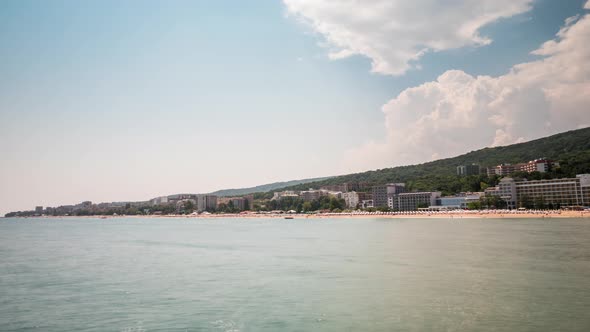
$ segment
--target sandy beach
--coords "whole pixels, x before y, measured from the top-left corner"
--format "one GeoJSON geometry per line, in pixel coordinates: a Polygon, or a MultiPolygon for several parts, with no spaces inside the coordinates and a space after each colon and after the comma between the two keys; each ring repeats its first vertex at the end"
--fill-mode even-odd
{"type": "Polygon", "coordinates": [[[410,218],[421,219],[429,218],[436,219],[500,219],[505,218],[509,219],[518,218],[590,218],[590,211],[550,210],[531,210],[527,211],[509,210],[499,210],[465,211],[458,210],[456,211],[443,211],[439,212],[425,211],[393,212],[368,212],[334,213],[292,214],[282,213],[259,213],[249,212],[234,214],[201,214],[181,215],[177,214],[165,215],[127,215],[105,216],[42,216],[36,218],[46,218],[50,219],[59,218],[89,218],[93,219],[131,218],[179,218],[194,219],[243,218],[247,219],[252,218],[308,219],[337,218],[401,218],[406,219],[410,218]]]}
{"type": "Polygon", "coordinates": [[[178,217],[215,218],[280,218],[291,217],[299,219],[330,218],[412,218],[420,219],[429,218],[445,218],[443,219],[466,218],[478,219],[485,218],[493,219],[510,218],[590,218],[590,211],[450,211],[448,212],[370,212],[348,213],[328,213],[306,214],[256,214],[252,213],[244,214],[217,214],[190,216],[180,216],[178,217]]]}

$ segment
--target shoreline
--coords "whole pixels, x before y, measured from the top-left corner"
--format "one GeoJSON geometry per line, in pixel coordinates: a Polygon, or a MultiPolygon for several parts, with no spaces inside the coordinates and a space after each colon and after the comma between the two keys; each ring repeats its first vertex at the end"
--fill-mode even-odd
{"type": "Polygon", "coordinates": [[[146,218],[150,219],[165,218],[206,219],[232,218],[249,219],[284,219],[287,217],[295,219],[325,219],[334,218],[357,219],[377,218],[382,219],[501,219],[554,218],[558,219],[577,218],[590,218],[590,211],[507,211],[459,211],[437,212],[419,212],[415,211],[402,213],[386,212],[346,213],[288,214],[270,214],[245,213],[229,214],[183,215],[174,214],[170,215],[111,215],[105,216],[101,215],[85,216],[43,216],[21,217],[2,217],[1,219],[66,219],[77,218],[100,219],[131,218],[146,218]]]}

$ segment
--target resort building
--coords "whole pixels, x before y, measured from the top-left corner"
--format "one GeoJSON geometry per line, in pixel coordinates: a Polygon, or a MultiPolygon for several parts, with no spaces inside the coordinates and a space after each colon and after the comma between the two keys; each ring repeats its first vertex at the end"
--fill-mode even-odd
{"type": "Polygon", "coordinates": [[[413,211],[419,208],[425,208],[436,205],[438,200],[441,196],[441,192],[406,192],[388,196],[388,207],[393,210],[398,211],[413,211]]]}
{"type": "Polygon", "coordinates": [[[345,192],[342,194],[342,198],[344,199],[346,207],[351,208],[356,208],[359,204],[359,197],[357,193],[353,191],[351,192],[345,192]]]}
{"type": "Polygon", "coordinates": [[[324,192],[320,190],[313,190],[311,189],[307,191],[301,191],[299,194],[299,196],[302,200],[307,201],[311,201],[319,199],[323,194],[324,196],[324,192]]]}
{"type": "Polygon", "coordinates": [[[571,206],[590,206],[590,174],[582,174],[575,177],[577,178],[568,178],[530,181],[513,179],[509,177],[503,178],[495,189],[487,192],[491,194],[497,195],[507,202],[508,208],[527,207],[531,207],[540,208],[548,206],[556,207],[571,206]]]}
{"type": "Polygon", "coordinates": [[[372,196],[374,207],[383,207],[388,206],[388,199],[390,196],[405,192],[405,183],[391,183],[389,184],[374,186],[372,189],[372,196]]]}
{"type": "Polygon", "coordinates": [[[198,194],[200,195],[195,195],[196,197],[196,205],[197,211],[201,212],[206,211],[214,211],[217,206],[217,196],[213,195],[205,194],[198,194]]]}
{"type": "Polygon", "coordinates": [[[320,187],[320,190],[328,191],[341,192],[349,192],[347,184],[339,184],[337,185],[329,185],[320,187]]]}
{"type": "Polygon", "coordinates": [[[468,192],[466,193],[461,193],[457,195],[441,197],[436,200],[436,206],[430,206],[429,208],[441,207],[447,209],[466,209],[469,203],[475,202],[479,202],[481,197],[485,194],[482,192],[468,192]]]}
{"type": "Polygon", "coordinates": [[[353,191],[363,191],[368,188],[369,188],[367,184],[368,183],[360,182],[352,182],[350,183],[346,183],[335,185],[331,185],[323,186],[319,189],[330,191],[338,192],[344,192],[342,193],[353,191]]]}
{"type": "MultiPolygon", "coordinates": [[[[503,176],[507,176],[516,171],[527,172],[527,173],[536,172],[540,172],[542,173],[547,172],[556,167],[559,167],[559,163],[554,161],[542,158],[533,160],[526,163],[522,163],[514,165],[508,164],[503,164],[493,167],[487,169],[487,175],[490,176],[496,175],[503,176]]],[[[459,169],[460,165],[457,170],[459,176],[459,169]]]]}
{"type": "Polygon", "coordinates": [[[375,207],[373,199],[368,199],[370,200],[362,200],[361,203],[361,207],[362,209],[373,208],[375,207]]]}
{"type": "Polygon", "coordinates": [[[163,197],[158,197],[150,200],[151,205],[156,205],[167,204],[168,202],[168,196],[161,196],[163,197]]]}
{"type": "Polygon", "coordinates": [[[369,193],[361,192],[350,191],[352,192],[346,192],[342,193],[342,197],[345,201],[346,207],[355,209],[364,201],[371,200],[373,196],[369,193]]]}
{"type": "Polygon", "coordinates": [[[230,200],[233,207],[241,211],[244,211],[246,208],[246,199],[242,197],[235,197],[230,200]]]}
{"type": "Polygon", "coordinates": [[[280,192],[275,192],[271,200],[279,200],[286,197],[299,197],[299,195],[294,191],[284,191],[280,192]]]}
{"type": "Polygon", "coordinates": [[[515,166],[510,164],[501,164],[494,167],[490,168],[487,169],[487,175],[490,176],[496,175],[501,176],[506,176],[512,173],[517,170],[515,166]]]}
{"type": "Polygon", "coordinates": [[[221,204],[230,205],[234,208],[238,209],[238,210],[242,211],[246,210],[249,206],[247,198],[243,197],[218,197],[217,200],[217,206],[218,208],[221,204]]]}
{"type": "Polygon", "coordinates": [[[252,210],[254,205],[254,196],[253,194],[249,194],[242,197],[245,199],[246,208],[244,209],[248,210],[252,210]]]}
{"type": "Polygon", "coordinates": [[[548,172],[552,168],[558,166],[559,164],[553,161],[545,159],[537,159],[530,161],[527,163],[519,164],[517,170],[529,173],[534,172],[542,172],[540,173],[548,172]]]}
{"type": "Polygon", "coordinates": [[[332,191],[320,189],[321,195],[322,196],[331,196],[339,199],[343,197],[342,196],[343,192],[339,191],[332,191]]]}
{"type": "Polygon", "coordinates": [[[476,164],[472,164],[470,165],[461,165],[456,167],[457,175],[460,176],[479,175],[480,173],[480,166],[476,164]]]}

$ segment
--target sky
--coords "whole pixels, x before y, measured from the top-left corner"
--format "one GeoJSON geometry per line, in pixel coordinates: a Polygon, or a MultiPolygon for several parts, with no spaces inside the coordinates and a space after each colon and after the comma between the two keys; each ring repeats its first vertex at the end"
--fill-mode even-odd
{"type": "Polygon", "coordinates": [[[483,148],[525,141],[590,125],[590,0],[417,0],[409,2],[401,0],[165,1],[45,1],[7,0],[0,2],[0,213],[82,202],[138,201],[175,193],[203,193],[225,188],[247,187],[271,182],[342,174],[429,161],[483,148]]]}

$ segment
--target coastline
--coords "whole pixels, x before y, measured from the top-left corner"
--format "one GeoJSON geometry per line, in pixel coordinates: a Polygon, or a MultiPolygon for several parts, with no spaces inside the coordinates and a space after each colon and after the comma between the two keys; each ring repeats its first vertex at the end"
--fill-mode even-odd
{"type": "Polygon", "coordinates": [[[266,219],[270,218],[281,219],[287,217],[295,219],[323,219],[336,218],[359,219],[373,218],[388,219],[500,219],[504,218],[508,219],[547,218],[554,218],[558,219],[569,218],[590,218],[590,211],[526,211],[506,210],[500,211],[494,210],[492,211],[457,211],[435,212],[419,212],[415,211],[402,213],[386,212],[344,213],[288,214],[269,213],[265,214],[252,213],[183,215],[176,214],[166,215],[128,215],[104,216],[100,215],[86,216],[48,216],[26,217],[10,217],[12,218],[1,217],[4,219],[26,219],[30,218],[53,219],[75,218],[102,219],[129,218],[169,218],[202,219],[237,218],[246,219],[266,219]]]}

